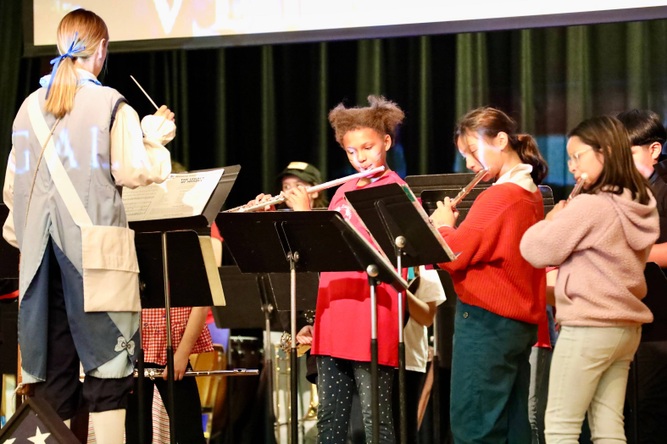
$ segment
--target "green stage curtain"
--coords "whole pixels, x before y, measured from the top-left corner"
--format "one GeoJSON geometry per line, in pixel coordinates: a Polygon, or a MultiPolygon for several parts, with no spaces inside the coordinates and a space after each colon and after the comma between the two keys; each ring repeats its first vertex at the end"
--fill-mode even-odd
{"type": "MultiPolygon", "coordinates": [[[[546,182],[563,187],[572,183],[565,162],[564,148],[567,131],[587,116],[604,113],[616,113],[632,107],[650,108],[664,116],[667,112],[667,61],[663,54],[667,43],[667,20],[642,22],[446,35],[185,50],[120,53],[113,50],[113,39],[107,66],[101,76],[103,83],[120,90],[141,116],[155,111],[128,76],[134,75],[158,104],[166,104],[176,112],[178,135],[169,146],[174,158],[192,170],[239,164],[243,167],[227,203],[232,206],[246,202],[261,192],[277,193],[276,176],[289,161],[300,160],[316,164],[328,180],[352,173],[343,150],[337,145],[327,119],[328,111],[341,101],[349,106],[365,105],[368,94],[381,94],[399,104],[406,112],[406,119],[390,155],[390,165],[402,175],[442,173],[465,170],[451,136],[457,118],[475,106],[490,105],[503,109],[519,121],[520,129],[535,136],[552,170],[546,182]]],[[[37,86],[38,78],[50,70],[49,57],[30,59],[22,57],[21,2],[0,2],[0,122],[2,170],[10,147],[11,121],[24,97],[37,86]]]]}

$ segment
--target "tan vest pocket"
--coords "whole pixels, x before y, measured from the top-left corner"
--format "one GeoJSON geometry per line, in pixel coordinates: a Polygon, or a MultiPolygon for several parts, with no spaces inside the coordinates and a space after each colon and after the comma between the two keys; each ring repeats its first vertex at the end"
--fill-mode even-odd
{"type": "Polygon", "coordinates": [[[81,226],[84,297],[84,311],[91,312],[110,311],[114,312],[127,311],[137,312],[141,310],[139,294],[139,271],[134,240],[134,231],[128,228],[111,226],[81,226]]]}

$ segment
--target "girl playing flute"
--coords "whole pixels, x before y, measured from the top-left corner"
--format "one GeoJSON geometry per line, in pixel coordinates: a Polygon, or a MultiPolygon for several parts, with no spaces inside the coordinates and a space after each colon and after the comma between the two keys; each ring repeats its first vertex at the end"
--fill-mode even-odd
{"type": "Polygon", "coordinates": [[[500,110],[486,107],[471,111],[459,120],[455,134],[455,141],[460,152],[466,159],[467,167],[476,173],[484,168],[489,170],[484,180],[496,179],[495,184],[481,193],[472,206],[464,222],[455,229],[456,213],[448,197],[440,203],[430,219],[453,250],[460,255],[454,261],[438,265],[450,273],[458,296],[455,320],[452,362],[450,415],[452,432],[456,442],[531,442],[527,407],[530,373],[529,356],[537,338],[538,323],[545,321],[545,270],[533,268],[519,253],[519,242],[526,229],[543,218],[543,203],[541,193],[537,186],[546,175],[547,167],[532,136],[516,133],[516,123],[500,110]]]}
{"type": "MultiPolygon", "coordinates": [[[[370,335],[370,291],[367,274],[359,272],[328,272],[321,273],[311,354],[317,356],[319,406],[318,411],[318,442],[345,444],[347,436],[353,392],[356,386],[361,402],[366,441],[370,442],[372,434],[371,411],[370,335]]],[[[387,151],[393,146],[397,129],[404,117],[404,112],[394,103],[378,96],[369,96],[369,107],[347,108],[341,103],[329,112],[329,120],[335,132],[336,140],[346,152],[350,164],[359,172],[384,165],[385,170],[374,177],[368,177],[350,181],[340,186],[331,200],[329,209],[339,211],[347,221],[365,233],[362,223],[345,198],[346,191],[392,183],[406,184],[399,176],[387,167],[387,151]]],[[[379,384],[380,442],[391,443],[395,442],[391,407],[393,371],[398,364],[397,292],[386,283],[377,287],[377,300],[379,384]]]]}
{"type": "Polygon", "coordinates": [[[603,440],[625,442],[623,408],[629,367],[640,341],[642,324],[654,320],[650,310],[641,301],[647,290],[643,271],[647,257],[659,233],[659,218],[649,184],[633,164],[628,133],[618,119],[604,116],[583,121],[569,133],[567,147],[569,170],[577,179],[586,173],[588,178],[584,186],[585,192],[567,202],[560,202],[547,215],[545,219],[527,230],[521,242],[521,254],[536,267],[559,266],[555,288],[556,316],[561,328],[553,356],[550,376],[545,435],[548,442],[577,443],[586,412],[593,441],[603,440]]]}

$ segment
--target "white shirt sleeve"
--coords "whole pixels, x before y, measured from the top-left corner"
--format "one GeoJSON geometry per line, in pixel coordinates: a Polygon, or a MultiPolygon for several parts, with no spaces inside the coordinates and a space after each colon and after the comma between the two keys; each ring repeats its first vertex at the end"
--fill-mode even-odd
{"type": "Polygon", "coordinates": [[[3,200],[9,211],[8,216],[3,226],[3,237],[8,243],[18,248],[18,244],[16,238],[13,216],[13,201],[14,193],[13,189],[15,172],[15,152],[12,147],[9,157],[6,170],[4,186],[3,187],[3,200]]]}
{"type": "Polygon", "coordinates": [[[436,306],[446,301],[446,295],[442,283],[438,274],[438,270],[434,269],[427,269],[423,266],[420,266],[420,279],[419,286],[415,294],[416,297],[424,302],[436,302],[436,306]]]}
{"type": "Polygon", "coordinates": [[[161,183],[171,174],[171,160],[170,153],[163,145],[174,138],[176,128],[173,122],[154,116],[147,116],[140,126],[138,114],[128,103],[121,103],[118,107],[110,135],[110,149],[111,169],[116,185],[132,188],[153,183],[161,183]]]}

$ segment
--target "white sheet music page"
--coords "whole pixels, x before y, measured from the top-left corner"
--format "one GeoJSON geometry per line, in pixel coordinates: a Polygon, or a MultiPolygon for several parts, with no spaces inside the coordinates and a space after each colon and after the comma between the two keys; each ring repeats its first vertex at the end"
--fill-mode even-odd
{"type": "Polygon", "coordinates": [[[152,184],[148,186],[132,189],[124,188],[122,195],[128,222],[151,220],[169,219],[201,215],[204,209],[221,178],[224,171],[223,169],[210,170],[187,173],[180,173],[172,174],[161,184],[152,184]]]}

